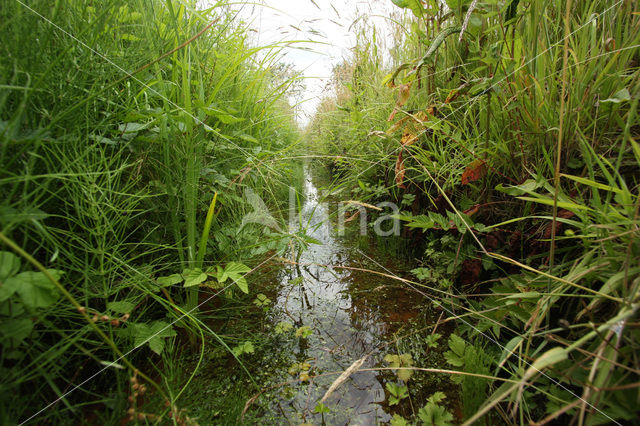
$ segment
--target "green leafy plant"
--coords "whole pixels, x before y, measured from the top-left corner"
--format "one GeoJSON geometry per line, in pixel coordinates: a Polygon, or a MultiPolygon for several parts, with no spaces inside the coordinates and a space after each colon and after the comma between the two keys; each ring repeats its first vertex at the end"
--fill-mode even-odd
{"type": "Polygon", "coordinates": [[[139,347],[145,344],[147,344],[152,351],[159,355],[162,353],[165,346],[165,339],[175,337],[176,333],[173,329],[171,325],[164,321],[155,321],[150,323],[128,323],[128,326],[120,332],[121,335],[130,337],[134,339],[134,347],[139,347]]]}
{"type": "MultiPolygon", "coordinates": [[[[50,307],[59,299],[60,293],[54,284],[43,272],[27,271],[19,272],[21,268],[20,259],[12,253],[0,250],[0,338],[4,346],[10,350],[7,354],[9,358],[19,357],[20,353],[16,350],[31,334],[34,328],[34,322],[31,318],[40,309],[50,307]]],[[[49,269],[47,271],[50,276],[57,280],[62,276],[62,271],[49,269]]]]}
{"type": "MultiPolygon", "coordinates": [[[[451,334],[449,338],[448,345],[450,349],[443,354],[448,363],[455,367],[461,367],[463,371],[474,374],[488,375],[490,373],[489,368],[490,360],[482,348],[466,343],[462,338],[455,334],[451,334]]],[[[453,375],[452,382],[462,384],[462,394],[464,402],[463,407],[463,411],[466,417],[470,417],[482,404],[485,398],[488,383],[485,379],[477,378],[473,376],[465,375],[453,375]]]]}
{"type": "Polygon", "coordinates": [[[308,338],[309,336],[313,334],[313,330],[308,326],[301,326],[296,330],[295,335],[296,337],[304,339],[308,338]]]}
{"type": "Polygon", "coordinates": [[[464,364],[464,358],[465,350],[467,346],[463,339],[455,334],[451,334],[448,341],[448,345],[450,349],[443,354],[448,363],[454,366],[458,367],[462,367],[464,364]]]}
{"type": "Polygon", "coordinates": [[[250,268],[240,263],[234,262],[229,262],[224,269],[218,266],[216,270],[216,277],[219,283],[222,284],[228,279],[230,279],[245,293],[249,293],[247,282],[243,275],[251,270],[250,268]]]}
{"type": "Polygon", "coordinates": [[[434,348],[438,347],[438,341],[442,336],[442,335],[438,333],[434,333],[429,335],[425,338],[425,342],[429,348],[434,348]]]}
{"type": "Polygon", "coordinates": [[[269,309],[269,305],[272,303],[270,299],[265,295],[261,293],[259,293],[254,300],[252,303],[258,307],[262,307],[265,311],[269,309]]]}
{"type": "Polygon", "coordinates": [[[409,396],[409,392],[407,386],[403,385],[398,385],[392,382],[388,382],[385,386],[389,394],[389,405],[395,405],[401,402],[401,400],[406,398],[409,396]]]}
{"type": "Polygon", "coordinates": [[[440,392],[436,392],[429,398],[427,404],[418,411],[418,417],[422,423],[427,426],[448,426],[453,424],[453,415],[444,407],[440,404],[446,397],[444,393],[440,392]]]}
{"type": "MultiPolygon", "coordinates": [[[[19,296],[21,301],[26,307],[35,308],[45,308],[55,303],[59,296],[59,293],[52,282],[41,272],[26,271],[9,277],[3,282],[2,291],[0,295],[0,302],[8,299],[15,294],[19,296]]],[[[47,270],[56,280],[62,275],[61,271],[53,270],[47,270]]]]}
{"type": "Polygon", "coordinates": [[[278,335],[284,334],[292,330],[294,325],[289,322],[279,322],[274,328],[274,332],[278,335]]]}
{"type": "Polygon", "coordinates": [[[330,408],[324,405],[325,404],[321,402],[317,404],[314,409],[314,413],[318,413],[322,414],[329,413],[331,412],[330,408]]]}
{"type": "Polygon", "coordinates": [[[390,425],[393,426],[406,426],[410,424],[407,420],[398,414],[394,414],[392,418],[391,417],[390,425]]]}
{"type": "Polygon", "coordinates": [[[288,373],[293,376],[298,376],[299,380],[303,382],[309,380],[312,367],[307,361],[303,361],[305,362],[295,363],[288,368],[288,373]]]}
{"type": "Polygon", "coordinates": [[[388,363],[391,368],[403,368],[395,371],[399,379],[406,382],[412,377],[413,371],[409,368],[413,366],[413,360],[411,354],[388,354],[384,356],[384,361],[388,363]]]}
{"type": "Polygon", "coordinates": [[[248,293],[248,286],[246,278],[243,275],[252,269],[241,263],[235,262],[229,262],[223,269],[221,266],[211,267],[204,271],[200,268],[186,269],[180,274],[174,274],[167,276],[158,277],[155,282],[162,287],[166,287],[178,284],[183,283],[183,287],[191,287],[203,285],[209,277],[216,278],[219,288],[230,278],[244,293],[248,293]]]}
{"type": "Polygon", "coordinates": [[[233,348],[232,352],[234,356],[238,357],[244,354],[251,354],[255,352],[255,349],[252,342],[248,341],[242,343],[237,345],[233,348]]]}

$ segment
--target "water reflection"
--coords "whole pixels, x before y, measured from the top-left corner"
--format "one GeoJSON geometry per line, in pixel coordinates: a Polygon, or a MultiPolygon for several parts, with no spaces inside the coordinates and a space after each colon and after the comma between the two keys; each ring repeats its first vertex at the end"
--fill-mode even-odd
{"type": "MultiPolygon", "coordinates": [[[[369,274],[349,270],[323,267],[315,264],[327,264],[337,266],[362,266],[361,260],[348,240],[336,237],[330,218],[329,203],[323,202],[307,168],[305,174],[305,200],[301,214],[301,223],[307,230],[307,235],[319,241],[321,245],[311,245],[298,256],[299,265],[287,267],[280,271],[278,278],[281,283],[279,293],[275,302],[276,321],[293,321],[296,327],[309,326],[314,332],[308,339],[301,339],[297,349],[296,358],[301,362],[305,361],[312,365],[315,372],[343,371],[355,361],[373,352],[362,367],[372,367],[377,362],[378,348],[382,346],[388,326],[384,319],[389,314],[383,312],[384,307],[367,303],[366,295],[374,292],[381,283],[369,274]],[[356,295],[357,303],[351,295],[356,295]]],[[[335,391],[327,404],[332,411],[323,418],[329,424],[372,424],[389,421],[390,415],[385,413],[380,403],[385,399],[384,388],[377,372],[361,372],[352,376],[335,391]]],[[[319,424],[321,415],[312,414],[315,406],[337,375],[315,379],[311,384],[300,386],[296,395],[292,398],[278,401],[281,412],[288,420],[295,423],[303,419],[319,424]]]]}

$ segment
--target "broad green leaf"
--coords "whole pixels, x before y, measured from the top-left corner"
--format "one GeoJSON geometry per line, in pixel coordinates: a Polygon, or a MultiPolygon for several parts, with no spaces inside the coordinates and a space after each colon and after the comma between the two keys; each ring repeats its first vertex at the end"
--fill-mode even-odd
{"type": "Polygon", "coordinates": [[[600,101],[600,103],[617,103],[626,102],[631,100],[631,96],[629,92],[626,88],[623,88],[615,93],[613,96],[604,100],[600,101]]]}
{"type": "Polygon", "coordinates": [[[321,402],[317,404],[314,410],[314,413],[330,413],[330,409],[324,405],[325,404],[321,402]]]}
{"type": "Polygon", "coordinates": [[[168,276],[158,277],[156,280],[157,284],[163,287],[165,287],[177,284],[183,281],[185,279],[179,274],[173,274],[168,276]]]}
{"type": "Polygon", "coordinates": [[[11,277],[0,284],[0,302],[4,301],[11,297],[17,290],[20,286],[22,282],[18,279],[13,279],[16,277],[11,277]]]}
{"type": "Polygon", "coordinates": [[[382,86],[386,86],[391,80],[393,76],[393,73],[388,73],[383,79],[381,83],[382,86]]]}
{"type": "Polygon", "coordinates": [[[130,122],[120,125],[119,124],[118,130],[123,133],[131,133],[138,132],[147,128],[152,123],[150,122],[148,123],[130,122]]]}
{"type": "Polygon", "coordinates": [[[265,295],[263,293],[259,293],[256,297],[253,302],[256,306],[261,307],[267,307],[270,303],[271,305],[271,300],[265,295]]]}
{"type": "Polygon", "coordinates": [[[406,354],[406,353],[400,355],[399,358],[401,365],[406,366],[411,366],[412,364],[412,358],[411,354],[406,354]]]}
{"type": "Polygon", "coordinates": [[[506,187],[501,184],[498,185],[494,188],[498,191],[506,193],[509,195],[516,196],[526,193],[532,194],[534,191],[542,186],[542,184],[532,179],[528,179],[523,183],[519,185],[515,186],[506,186],[506,187]]]}
{"type": "Polygon", "coordinates": [[[235,262],[229,262],[224,269],[223,278],[224,279],[219,282],[223,282],[228,277],[233,280],[244,293],[248,293],[248,287],[247,282],[243,275],[252,269],[243,264],[235,262]]]}
{"type": "Polygon", "coordinates": [[[91,139],[99,143],[105,144],[108,145],[117,145],[117,142],[113,140],[103,136],[95,134],[94,134],[87,136],[91,139]]]}
{"type": "Polygon", "coordinates": [[[107,304],[107,308],[113,312],[123,314],[132,312],[135,306],[133,303],[125,301],[113,301],[115,302],[110,302],[107,304]]]}
{"type": "Polygon", "coordinates": [[[404,398],[408,397],[408,388],[403,385],[398,385],[392,382],[388,382],[385,386],[390,395],[389,401],[389,405],[395,405],[399,403],[404,398]]]}
{"type": "Polygon", "coordinates": [[[416,268],[410,271],[413,275],[415,275],[417,279],[421,280],[425,280],[431,278],[433,274],[432,275],[432,270],[428,268],[424,268],[420,267],[422,268],[416,268]]]}
{"type": "Polygon", "coordinates": [[[229,276],[240,289],[242,291],[246,294],[248,294],[249,293],[248,286],[246,279],[242,276],[238,274],[229,274],[229,276]]]}
{"type": "Polygon", "coordinates": [[[450,364],[457,367],[462,367],[464,364],[464,360],[459,356],[453,352],[451,351],[447,351],[443,354],[444,356],[446,361],[450,364]]]}
{"type": "MultiPolygon", "coordinates": [[[[8,287],[10,291],[14,289],[20,296],[25,305],[33,308],[46,307],[54,303],[58,299],[59,294],[54,284],[41,272],[36,272],[31,271],[27,272],[23,272],[10,278],[4,283],[3,287],[8,287]]],[[[59,279],[62,273],[56,270],[48,270],[55,280],[59,279]]]]}
{"type": "Polygon", "coordinates": [[[408,426],[409,424],[406,419],[405,419],[401,416],[395,413],[390,422],[390,424],[392,426],[408,426]]]}
{"type": "Polygon", "coordinates": [[[425,338],[425,343],[431,348],[436,348],[438,345],[437,341],[442,337],[442,335],[438,333],[433,333],[435,334],[430,335],[425,338]]]}
{"type": "Polygon", "coordinates": [[[444,230],[446,230],[450,229],[450,227],[449,220],[441,214],[431,211],[428,214],[429,218],[432,220],[444,230]]]}
{"type": "Polygon", "coordinates": [[[215,276],[217,280],[221,283],[223,283],[229,277],[224,273],[224,269],[219,265],[215,265],[215,273],[214,271],[214,267],[209,267],[206,272],[210,275],[215,276]]]}
{"type": "Polygon", "coordinates": [[[418,418],[421,420],[423,425],[430,426],[448,426],[452,424],[453,419],[453,415],[447,411],[444,407],[430,402],[419,410],[418,414],[418,418]]]}
{"type": "Polygon", "coordinates": [[[182,274],[182,276],[184,279],[184,287],[190,287],[198,285],[205,281],[207,279],[207,275],[199,268],[192,269],[185,269],[182,274]]]}
{"type": "MultiPolygon", "coordinates": [[[[413,362],[411,354],[403,354],[399,355],[391,354],[387,354],[384,358],[385,361],[390,364],[390,368],[405,368],[413,366],[413,362]]],[[[399,379],[405,382],[409,380],[413,373],[413,371],[409,369],[402,369],[395,371],[399,379]]]]}
{"type": "Polygon", "coordinates": [[[4,251],[0,251],[0,283],[4,282],[8,277],[15,275],[19,271],[20,265],[20,260],[17,256],[12,253],[4,251]]]}
{"type": "Polygon", "coordinates": [[[151,325],[151,330],[154,335],[164,338],[177,336],[174,330],[173,332],[172,326],[164,321],[154,321],[151,325]]]}
{"type": "Polygon", "coordinates": [[[566,360],[568,356],[568,352],[566,348],[558,347],[554,347],[546,352],[536,359],[532,365],[528,368],[523,377],[522,382],[526,381],[542,370],[544,368],[562,361],[566,360]]]}
{"type": "Polygon", "coordinates": [[[460,337],[454,334],[451,334],[449,338],[448,344],[450,348],[454,353],[460,357],[463,357],[466,345],[464,340],[460,337]]]}
{"type": "Polygon", "coordinates": [[[446,398],[446,396],[443,392],[437,391],[432,396],[428,398],[428,402],[430,402],[434,404],[438,404],[439,403],[446,398]]]}
{"type": "Polygon", "coordinates": [[[176,335],[171,326],[163,321],[156,321],[150,324],[143,323],[131,324],[128,329],[134,338],[134,346],[138,347],[148,342],[149,347],[157,354],[161,354],[164,347],[164,339],[168,337],[172,337],[176,335]]]}
{"type": "Polygon", "coordinates": [[[295,333],[296,337],[306,338],[308,337],[313,333],[312,329],[308,326],[303,326],[299,328],[298,328],[295,333]]]}
{"type": "Polygon", "coordinates": [[[281,322],[276,325],[274,330],[276,334],[283,334],[291,330],[292,330],[293,326],[291,323],[287,322],[281,322]]]}
{"type": "Polygon", "coordinates": [[[153,336],[148,340],[148,344],[151,350],[155,352],[155,353],[159,355],[162,353],[164,346],[164,340],[161,338],[157,336],[153,336]]]}
{"type": "Polygon", "coordinates": [[[384,360],[392,366],[390,367],[398,367],[399,365],[399,359],[398,355],[390,354],[388,354],[384,356],[384,360]]]}
{"type": "Polygon", "coordinates": [[[420,0],[391,0],[395,5],[401,8],[409,8],[413,13],[417,17],[421,17],[425,11],[420,0]]]}
{"type": "Polygon", "coordinates": [[[247,341],[243,343],[238,345],[232,350],[233,354],[237,357],[243,354],[254,353],[255,351],[253,344],[249,341],[247,341]]]}
{"type": "Polygon", "coordinates": [[[0,206],[0,223],[17,223],[29,221],[40,221],[50,216],[48,214],[37,208],[29,207],[22,209],[18,210],[8,206],[0,206]]]}
{"type": "Polygon", "coordinates": [[[409,5],[409,0],[391,0],[395,5],[401,8],[407,8],[409,5]]]}
{"type": "Polygon", "coordinates": [[[430,218],[424,215],[420,215],[408,219],[409,223],[406,225],[410,228],[432,229],[436,225],[434,221],[430,218]]]}
{"type": "MultiPolygon", "coordinates": [[[[13,339],[11,345],[15,346],[19,345],[22,341],[30,335],[33,328],[33,322],[29,319],[9,319],[0,323],[0,332],[3,340],[13,339]]],[[[10,343],[4,343],[3,346],[10,346],[10,343]]]]}

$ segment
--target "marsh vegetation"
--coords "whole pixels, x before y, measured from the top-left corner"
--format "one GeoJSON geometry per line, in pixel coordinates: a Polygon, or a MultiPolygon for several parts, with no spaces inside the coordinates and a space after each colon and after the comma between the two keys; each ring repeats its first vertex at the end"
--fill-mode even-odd
{"type": "Polygon", "coordinates": [[[634,1],[395,0],[382,28],[366,15],[352,22],[355,45],[336,67],[314,114],[304,126],[298,119],[305,78],[282,55],[298,40],[259,46],[235,4],[170,0],[42,1],[7,0],[0,7],[0,424],[393,424],[636,424],[638,416],[640,244],[640,10],[634,1]]]}

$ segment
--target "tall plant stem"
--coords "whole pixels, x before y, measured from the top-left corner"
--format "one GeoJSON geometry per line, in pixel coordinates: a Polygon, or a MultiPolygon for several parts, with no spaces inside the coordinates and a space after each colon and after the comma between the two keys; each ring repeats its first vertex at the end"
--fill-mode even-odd
{"type": "MultiPolygon", "coordinates": [[[[560,177],[560,172],[562,149],[564,126],[565,105],[568,56],[570,29],[570,13],[572,5],[572,0],[567,0],[566,4],[565,15],[564,43],[561,96],[560,113],[558,136],[554,174],[554,193],[551,232],[551,238],[549,260],[549,274],[553,274],[557,225],[558,201],[558,196],[560,177]]],[[[551,293],[551,280],[549,279],[547,285],[547,293],[551,293]]],[[[546,317],[547,327],[549,325],[550,318],[548,313],[546,317]]]]}

